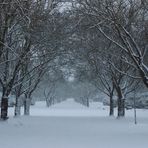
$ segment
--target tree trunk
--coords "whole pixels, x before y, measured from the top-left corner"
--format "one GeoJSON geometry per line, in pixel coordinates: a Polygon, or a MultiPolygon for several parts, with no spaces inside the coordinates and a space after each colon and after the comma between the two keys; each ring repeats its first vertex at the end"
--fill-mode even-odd
{"type": "Polygon", "coordinates": [[[86,97],[86,106],[89,107],[89,99],[90,98],[86,97]]]}
{"type": "Polygon", "coordinates": [[[54,96],[50,97],[49,104],[50,106],[55,103],[52,102],[54,101],[54,97],[52,97],[54,96]]]}
{"type": "Polygon", "coordinates": [[[51,98],[46,98],[46,106],[49,107],[53,104],[53,97],[49,97],[51,98]]]}
{"type": "Polygon", "coordinates": [[[30,115],[30,103],[31,105],[30,101],[31,103],[31,98],[26,98],[24,102],[24,115],[30,115]]]}
{"type": "Polygon", "coordinates": [[[50,102],[48,98],[46,98],[46,106],[49,107],[50,106],[50,102]]]}
{"type": "Polygon", "coordinates": [[[21,105],[20,100],[17,96],[16,98],[15,109],[15,114],[14,112],[15,116],[20,116],[21,114],[21,105]]]}
{"type": "Polygon", "coordinates": [[[114,83],[113,81],[117,94],[118,98],[117,100],[118,110],[117,109],[118,113],[117,116],[118,118],[126,116],[125,115],[125,101],[123,97],[122,90],[120,86],[117,82],[116,79],[114,79],[114,83]]]}
{"type": "Polygon", "coordinates": [[[125,101],[122,94],[121,89],[118,89],[117,94],[118,92],[118,117],[122,117],[125,116],[125,104],[124,106],[125,102],[125,101]]]}
{"type": "Polygon", "coordinates": [[[5,120],[8,119],[8,96],[2,96],[1,103],[1,119],[5,120]]]}
{"type": "Polygon", "coordinates": [[[113,96],[114,95],[110,94],[110,110],[109,115],[112,116],[114,115],[114,103],[113,96]]]}

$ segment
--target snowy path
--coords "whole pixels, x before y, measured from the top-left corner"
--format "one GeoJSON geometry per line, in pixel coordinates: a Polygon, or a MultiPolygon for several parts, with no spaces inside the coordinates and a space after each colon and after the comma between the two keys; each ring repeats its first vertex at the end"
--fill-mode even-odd
{"type": "MultiPolygon", "coordinates": [[[[130,115],[129,111],[129,117],[124,119],[118,120],[114,118],[104,117],[96,114],[100,112],[94,108],[88,109],[82,106],[76,105],[71,106],[71,108],[66,108],[66,104],[71,102],[65,102],[65,103],[57,105],[47,110],[44,106],[38,105],[32,108],[32,112],[34,116],[28,117],[23,117],[15,119],[12,117],[5,123],[0,121],[0,148],[147,148],[148,144],[148,139],[147,141],[148,133],[148,116],[146,119],[143,114],[143,116],[139,118],[139,125],[134,125],[132,120],[134,119],[130,115]],[[69,114],[63,116],[65,112],[69,112],[69,114]],[[46,116],[41,116],[41,115],[46,112],[46,116]],[[40,113],[41,109],[45,110],[40,113]],[[78,116],[75,115],[79,112],[78,116]],[[91,117],[91,111],[93,111],[91,117]],[[50,112],[52,112],[53,116],[50,112]]],[[[100,107],[99,111],[106,116],[107,111],[100,107]]],[[[148,113],[147,111],[143,113],[148,113]]]]}

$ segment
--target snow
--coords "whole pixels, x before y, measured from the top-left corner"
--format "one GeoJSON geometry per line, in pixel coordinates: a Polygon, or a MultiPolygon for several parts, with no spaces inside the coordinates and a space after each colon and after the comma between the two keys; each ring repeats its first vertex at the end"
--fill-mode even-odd
{"type": "Polygon", "coordinates": [[[6,122],[0,122],[0,147],[5,148],[18,148],[16,147],[25,148],[87,148],[147,148],[148,142],[147,138],[148,136],[148,110],[138,110],[138,123],[136,126],[133,121],[133,110],[128,110],[126,113],[126,117],[122,119],[117,119],[114,117],[108,117],[108,107],[103,106],[101,103],[90,103],[90,109],[78,103],[75,103],[73,99],[69,99],[65,101],[55,105],[50,108],[46,108],[45,102],[39,102],[31,108],[31,116],[22,116],[18,118],[13,118],[13,108],[10,108],[9,111],[10,119],[6,122]]]}

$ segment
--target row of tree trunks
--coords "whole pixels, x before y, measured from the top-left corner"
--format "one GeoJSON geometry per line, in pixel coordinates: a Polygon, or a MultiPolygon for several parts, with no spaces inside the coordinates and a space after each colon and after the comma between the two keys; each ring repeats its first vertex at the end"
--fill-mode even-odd
{"type": "MultiPolygon", "coordinates": [[[[118,97],[117,102],[117,116],[118,118],[126,116],[125,115],[125,99],[121,98],[123,97],[118,97]]],[[[112,116],[114,115],[114,101],[112,96],[110,96],[110,108],[109,115],[112,116]]]]}
{"type": "MultiPolygon", "coordinates": [[[[1,119],[6,120],[8,119],[8,97],[2,97],[1,106],[1,119]]],[[[31,100],[32,99],[27,98],[26,100],[25,98],[24,105],[24,115],[30,115],[30,108],[31,102],[30,104],[31,100]]],[[[21,115],[21,104],[19,100],[20,99],[18,99],[15,105],[15,113],[14,113],[16,117],[21,115]]]]}

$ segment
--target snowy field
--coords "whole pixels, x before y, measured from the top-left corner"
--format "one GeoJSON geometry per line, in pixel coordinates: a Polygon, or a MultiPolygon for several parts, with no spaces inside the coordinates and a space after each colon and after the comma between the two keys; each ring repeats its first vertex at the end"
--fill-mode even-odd
{"type": "Polygon", "coordinates": [[[134,126],[133,111],[134,110],[126,111],[126,117],[123,119],[117,119],[114,117],[108,117],[108,108],[96,103],[91,104],[89,109],[75,102],[71,99],[66,101],[55,105],[50,108],[46,108],[45,103],[39,102],[31,108],[31,116],[29,117],[23,116],[19,118],[13,118],[13,110],[11,107],[9,110],[10,119],[5,122],[0,121],[0,148],[148,148],[148,110],[137,110],[138,120],[138,124],[134,126]]]}

